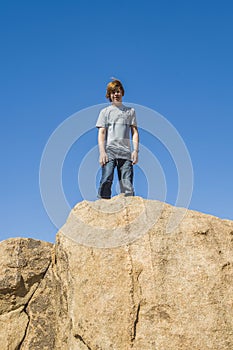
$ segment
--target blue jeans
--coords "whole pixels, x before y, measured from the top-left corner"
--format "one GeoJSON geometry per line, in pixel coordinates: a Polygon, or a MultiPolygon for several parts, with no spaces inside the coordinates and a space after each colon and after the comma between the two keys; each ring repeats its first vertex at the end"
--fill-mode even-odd
{"type": "Polygon", "coordinates": [[[115,167],[117,167],[118,177],[119,180],[121,193],[125,193],[125,196],[134,196],[133,181],[133,168],[132,161],[125,159],[114,159],[107,162],[102,168],[102,175],[98,192],[98,198],[102,198],[109,199],[111,198],[111,189],[113,180],[114,172],[115,167]]]}

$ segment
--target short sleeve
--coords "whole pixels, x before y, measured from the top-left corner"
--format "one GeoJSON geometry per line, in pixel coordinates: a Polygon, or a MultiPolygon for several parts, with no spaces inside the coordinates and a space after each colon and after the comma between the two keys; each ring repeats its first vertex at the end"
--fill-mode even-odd
{"type": "Polygon", "coordinates": [[[105,109],[102,109],[99,114],[96,124],[96,126],[97,128],[102,127],[106,127],[107,125],[106,120],[106,116],[105,109]]]}
{"type": "Polygon", "coordinates": [[[134,108],[131,108],[131,121],[130,125],[133,126],[137,126],[136,113],[134,108]]]}

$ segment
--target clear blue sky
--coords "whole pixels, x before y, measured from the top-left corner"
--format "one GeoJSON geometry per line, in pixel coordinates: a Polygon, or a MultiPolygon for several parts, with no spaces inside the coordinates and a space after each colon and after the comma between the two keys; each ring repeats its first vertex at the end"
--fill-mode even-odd
{"type": "MultiPolygon", "coordinates": [[[[39,184],[39,168],[43,150],[50,136],[59,125],[70,116],[85,108],[106,102],[105,89],[112,75],[121,79],[126,89],[125,101],[145,106],[160,113],[174,126],[183,139],[191,157],[194,173],[194,185],[192,198],[189,208],[224,218],[233,219],[233,164],[232,160],[233,138],[233,5],[231,1],[125,1],[22,1],[2,1],[0,12],[1,77],[0,82],[1,112],[1,202],[0,239],[21,236],[53,241],[58,230],[49,219],[42,203],[39,184]]],[[[72,148],[67,156],[63,169],[64,191],[71,207],[83,199],[77,185],[77,170],[83,157],[96,143],[96,130],[93,129],[72,148]]],[[[163,169],[168,185],[166,202],[174,205],[177,189],[177,178],[174,166],[161,145],[150,139],[150,135],[141,130],[141,142],[155,154],[163,169]]],[[[139,166],[135,170],[135,182],[136,194],[144,196],[143,174],[139,166]]],[[[93,127],[98,116],[93,115],[93,127]]]]}

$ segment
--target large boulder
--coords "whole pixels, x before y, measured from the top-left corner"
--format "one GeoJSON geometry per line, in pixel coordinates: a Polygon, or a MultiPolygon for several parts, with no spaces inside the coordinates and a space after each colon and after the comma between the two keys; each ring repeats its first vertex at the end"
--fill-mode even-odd
{"type": "Polygon", "coordinates": [[[19,349],[27,336],[27,332],[30,321],[27,310],[27,307],[44,277],[49,267],[51,260],[51,252],[52,244],[32,239],[15,238],[6,240],[0,243],[0,350],[10,350],[19,349]]]}
{"type": "Polygon", "coordinates": [[[0,349],[45,350],[130,350],[229,350],[233,348],[233,222],[193,211],[177,208],[167,204],[135,197],[126,197],[119,195],[110,200],[86,201],[77,204],[71,212],[66,224],[58,231],[55,247],[48,243],[24,239],[3,241],[0,245],[0,311],[0,349]]]}
{"type": "MultiPolygon", "coordinates": [[[[119,196],[109,200],[100,200],[93,203],[83,202],[77,205],[71,213],[66,224],[58,233],[56,247],[56,268],[59,273],[61,288],[65,292],[66,298],[65,303],[68,314],[66,325],[67,349],[118,350],[134,349],[139,350],[228,350],[233,349],[233,222],[197,212],[180,209],[155,201],[144,200],[140,197],[128,198],[119,196]]],[[[64,326],[63,320],[60,324],[60,335],[64,326]]]]}

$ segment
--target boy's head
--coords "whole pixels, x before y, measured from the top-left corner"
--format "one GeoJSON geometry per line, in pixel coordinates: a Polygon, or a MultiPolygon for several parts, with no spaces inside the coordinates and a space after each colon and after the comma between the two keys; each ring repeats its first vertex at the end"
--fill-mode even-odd
{"type": "Polygon", "coordinates": [[[123,97],[124,95],[124,89],[122,83],[118,80],[116,79],[112,81],[107,85],[106,98],[108,98],[110,102],[112,102],[111,95],[111,94],[120,89],[123,97]]]}

